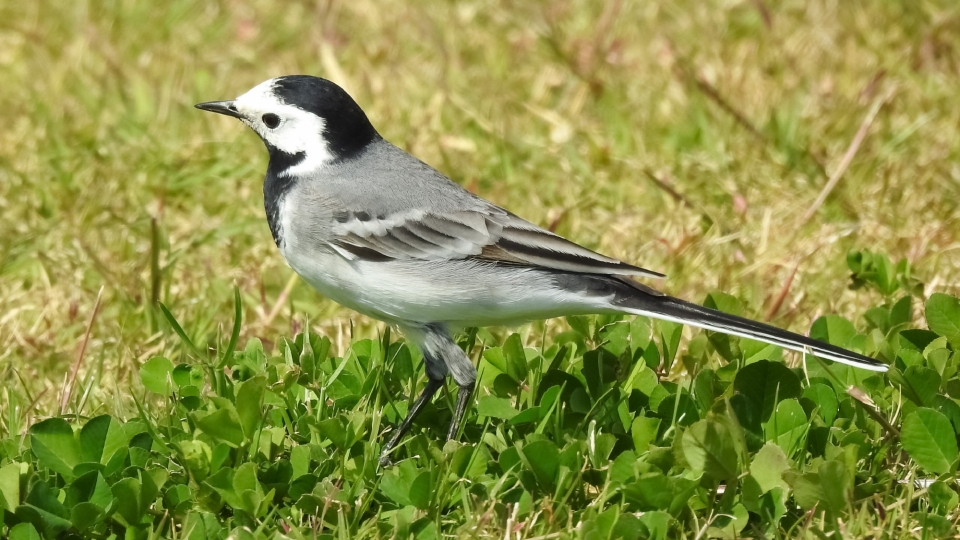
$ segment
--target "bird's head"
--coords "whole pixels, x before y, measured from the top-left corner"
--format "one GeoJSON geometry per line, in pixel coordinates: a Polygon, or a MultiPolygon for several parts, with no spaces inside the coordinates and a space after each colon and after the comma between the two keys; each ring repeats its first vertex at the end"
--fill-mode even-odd
{"type": "Polygon", "coordinates": [[[272,166],[277,167],[277,172],[288,175],[306,174],[337,160],[347,159],[357,154],[379,136],[360,107],[344,90],[334,83],[322,78],[304,75],[292,75],[271,79],[261,83],[234,100],[205,102],[195,105],[199,109],[238,118],[254,130],[261,138],[270,152],[272,166]]]}

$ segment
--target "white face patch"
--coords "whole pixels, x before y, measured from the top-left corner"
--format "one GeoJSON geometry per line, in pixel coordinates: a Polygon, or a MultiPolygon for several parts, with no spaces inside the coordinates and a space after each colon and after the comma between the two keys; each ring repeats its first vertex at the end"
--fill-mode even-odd
{"type": "Polygon", "coordinates": [[[281,173],[282,177],[308,174],[320,169],[335,158],[323,136],[325,122],[323,118],[282,101],[274,92],[275,79],[271,79],[258,85],[236,99],[235,105],[244,122],[260,135],[262,139],[279,150],[289,154],[303,153],[305,157],[301,162],[281,173]],[[267,114],[273,114],[280,118],[280,124],[271,129],[265,125],[262,117],[267,114]]]}

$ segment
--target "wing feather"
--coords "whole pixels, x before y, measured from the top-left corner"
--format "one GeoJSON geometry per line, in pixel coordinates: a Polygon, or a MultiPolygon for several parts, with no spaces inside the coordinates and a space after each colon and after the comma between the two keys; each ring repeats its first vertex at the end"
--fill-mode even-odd
{"type": "Polygon", "coordinates": [[[527,266],[581,273],[632,276],[663,277],[662,274],[624,263],[615,259],[601,255],[530,223],[493,205],[482,210],[443,212],[412,211],[385,216],[372,217],[365,213],[348,213],[338,216],[334,245],[340,253],[346,252],[355,258],[371,260],[418,260],[473,259],[486,262],[527,266]]]}

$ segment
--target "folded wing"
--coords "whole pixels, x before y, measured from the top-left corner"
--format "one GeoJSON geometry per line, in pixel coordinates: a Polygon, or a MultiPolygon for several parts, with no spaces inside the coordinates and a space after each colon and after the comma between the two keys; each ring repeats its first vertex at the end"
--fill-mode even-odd
{"type": "Polygon", "coordinates": [[[382,261],[393,260],[433,260],[472,259],[494,263],[538,267],[581,273],[662,278],[662,274],[625,263],[599,254],[534,225],[502,209],[492,206],[483,210],[464,210],[452,212],[434,212],[415,210],[375,217],[364,212],[344,212],[336,216],[335,239],[330,245],[346,258],[382,261]]]}

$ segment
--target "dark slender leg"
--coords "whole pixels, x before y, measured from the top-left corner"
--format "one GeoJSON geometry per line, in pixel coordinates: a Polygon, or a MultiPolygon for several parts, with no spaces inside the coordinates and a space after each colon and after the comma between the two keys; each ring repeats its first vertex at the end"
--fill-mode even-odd
{"type": "Polygon", "coordinates": [[[451,440],[456,437],[460,423],[469,403],[473,391],[475,387],[475,383],[471,383],[467,385],[460,385],[458,393],[456,406],[448,432],[447,439],[451,440]]]}
{"type": "Polygon", "coordinates": [[[411,426],[413,421],[423,407],[433,396],[442,385],[442,380],[429,378],[428,381],[422,393],[408,413],[396,432],[383,449],[380,456],[379,462],[382,467],[390,466],[391,462],[388,455],[411,426]]]}

